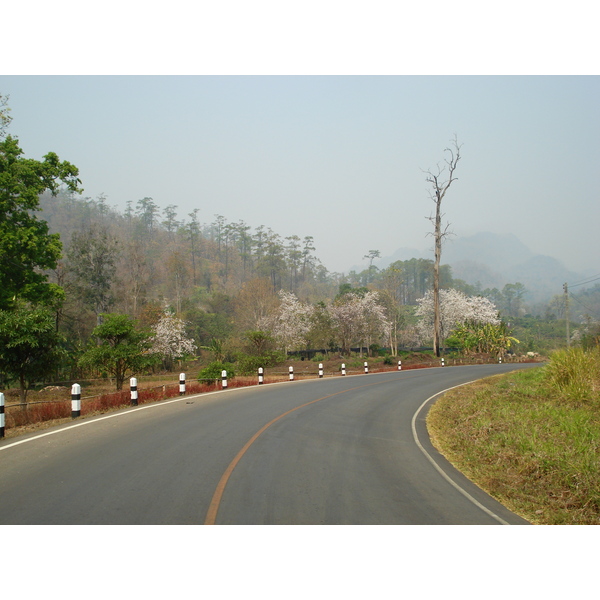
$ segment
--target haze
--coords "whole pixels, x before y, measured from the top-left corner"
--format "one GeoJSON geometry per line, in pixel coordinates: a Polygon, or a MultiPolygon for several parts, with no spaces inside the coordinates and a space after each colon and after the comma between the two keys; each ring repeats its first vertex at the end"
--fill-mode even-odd
{"type": "Polygon", "coordinates": [[[443,203],[452,230],[458,237],[484,231],[515,234],[536,253],[553,255],[574,271],[598,270],[597,257],[600,247],[596,229],[600,214],[600,204],[594,180],[600,159],[599,77],[593,76],[4,76],[0,78],[0,94],[9,95],[13,119],[9,132],[18,138],[27,157],[40,158],[50,150],[79,167],[85,197],[105,196],[108,204],[124,211],[127,202],[150,196],[162,209],[175,204],[181,220],[198,207],[200,222],[209,223],[219,214],[231,222],[244,221],[253,228],[264,225],[283,236],[314,236],[317,255],[328,270],[342,272],[367,261],[362,257],[375,248],[385,257],[401,247],[431,248],[429,216],[433,208],[423,171],[443,164],[445,150],[455,135],[462,146],[457,178],[443,203]]]}

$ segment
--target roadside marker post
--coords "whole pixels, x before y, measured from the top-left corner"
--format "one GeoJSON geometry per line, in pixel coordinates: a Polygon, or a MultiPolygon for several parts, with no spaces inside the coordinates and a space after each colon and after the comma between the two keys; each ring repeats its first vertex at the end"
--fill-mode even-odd
{"type": "Polygon", "coordinates": [[[441,358],[441,366],[444,367],[445,365],[445,359],[443,358],[441,358]]]}
{"type": "Polygon", "coordinates": [[[323,376],[323,364],[321,363],[319,363],[319,375],[318,373],[319,378],[322,378],[323,376]]]}
{"type": "Polygon", "coordinates": [[[225,389],[226,389],[228,385],[227,378],[227,372],[226,370],[222,370],[222,388],[225,389]]]}
{"type": "Polygon", "coordinates": [[[78,418],[81,414],[81,386],[78,384],[73,384],[71,390],[72,412],[71,414],[72,418],[78,418]]]}
{"type": "Polygon", "coordinates": [[[364,370],[365,374],[368,374],[368,364],[365,360],[364,365],[364,370]]]}
{"type": "Polygon", "coordinates": [[[345,376],[346,374],[346,368],[345,363],[342,363],[341,368],[341,372],[342,376],[345,376]]]}
{"type": "Polygon", "coordinates": [[[137,406],[138,404],[138,400],[137,379],[133,376],[130,380],[131,406],[137,406]]]}
{"type": "Polygon", "coordinates": [[[3,438],[5,434],[5,398],[4,393],[0,393],[0,438],[3,438]]]}
{"type": "Polygon", "coordinates": [[[179,380],[179,394],[180,396],[185,395],[186,389],[186,377],[185,373],[180,373],[179,380]]]}
{"type": "Polygon", "coordinates": [[[259,367],[258,370],[258,384],[261,385],[263,384],[264,376],[263,377],[264,371],[263,367],[259,367]]]}
{"type": "Polygon", "coordinates": [[[402,362],[400,359],[398,362],[398,370],[400,371],[402,368],[402,362]]]}
{"type": "Polygon", "coordinates": [[[289,379],[290,381],[294,381],[294,370],[293,366],[289,366],[289,379]]]}

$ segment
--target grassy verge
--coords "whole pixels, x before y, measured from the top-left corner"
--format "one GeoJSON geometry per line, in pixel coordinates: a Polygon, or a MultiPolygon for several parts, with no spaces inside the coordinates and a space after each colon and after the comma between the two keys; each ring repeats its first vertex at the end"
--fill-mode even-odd
{"type": "Polygon", "coordinates": [[[561,354],[553,358],[548,366],[490,378],[448,392],[433,406],[428,415],[427,422],[432,442],[459,470],[514,512],[537,524],[600,524],[600,398],[594,381],[600,374],[598,370],[587,371],[588,382],[582,383],[581,372],[574,368],[576,375],[566,376],[566,364],[578,359],[561,354]]]}

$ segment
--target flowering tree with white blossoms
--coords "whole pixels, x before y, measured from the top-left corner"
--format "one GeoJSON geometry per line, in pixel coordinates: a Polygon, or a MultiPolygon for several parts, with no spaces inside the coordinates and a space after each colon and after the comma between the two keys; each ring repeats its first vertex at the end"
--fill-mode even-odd
{"type": "Polygon", "coordinates": [[[282,290],[279,292],[280,304],[276,312],[261,321],[261,328],[271,333],[285,352],[306,344],[307,336],[312,327],[311,318],[315,308],[309,304],[303,303],[292,293],[282,290]]]}
{"type": "MultiPolygon", "coordinates": [[[[457,290],[456,289],[440,290],[440,318],[441,340],[445,340],[452,331],[464,323],[473,323],[498,325],[502,322],[498,315],[498,311],[494,304],[488,299],[480,296],[468,296],[457,290]]],[[[421,320],[418,326],[422,339],[432,339],[434,332],[434,308],[433,295],[430,290],[425,296],[417,301],[418,307],[415,313],[421,320]]]]}
{"type": "Polygon", "coordinates": [[[189,339],[185,332],[185,322],[175,316],[172,309],[165,307],[163,314],[156,325],[152,327],[153,330],[151,353],[160,355],[168,368],[172,366],[174,360],[183,358],[186,355],[194,354],[197,347],[193,340],[189,339]]]}
{"type": "Polygon", "coordinates": [[[384,307],[378,303],[379,295],[374,291],[370,291],[362,296],[351,292],[345,294],[335,302],[328,307],[336,333],[343,353],[348,353],[353,343],[357,343],[361,345],[366,342],[368,346],[373,342],[389,338],[390,322],[386,317],[384,307]]]}

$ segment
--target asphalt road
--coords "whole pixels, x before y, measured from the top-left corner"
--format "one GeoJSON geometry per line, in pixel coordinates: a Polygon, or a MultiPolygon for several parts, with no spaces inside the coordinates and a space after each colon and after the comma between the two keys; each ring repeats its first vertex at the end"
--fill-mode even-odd
{"type": "Polygon", "coordinates": [[[445,389],[483,377],[535,365],[525,364],[436,368],[319,379],[226,390],[199,396],[188,396],[77,421],[33,435],[0,440],[0,524],[515,524],[527,524],[458,473],[429,443],[425,425],[426,412],[435,395],[445,389]]]}

